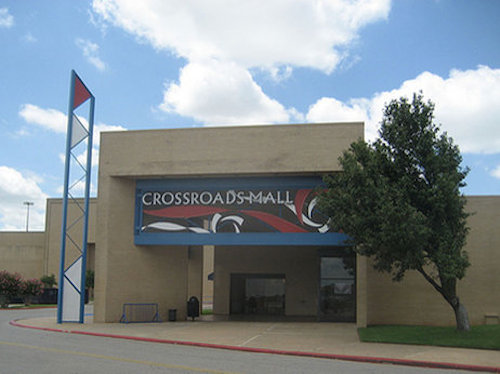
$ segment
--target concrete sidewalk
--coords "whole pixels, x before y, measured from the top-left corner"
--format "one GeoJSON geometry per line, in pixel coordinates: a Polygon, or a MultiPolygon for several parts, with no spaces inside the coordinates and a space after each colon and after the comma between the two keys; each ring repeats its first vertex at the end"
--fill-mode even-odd
{"type": "Polygon", "coordinates": [[[69,323],[57,324],[54,317],[11,321],[13,325],[60,332],[142,340],[160,343],[180,344],[229,349],[309,356],[369,362],[384,362],[416,366],[441,367],[475,371],[500,372],[500,351],[389,344],[363,343],[359,341],[355,324],[306,322],[253,322],[202,320],[155,323],[94,323],[90,315],[83,324],[69,323]]]}

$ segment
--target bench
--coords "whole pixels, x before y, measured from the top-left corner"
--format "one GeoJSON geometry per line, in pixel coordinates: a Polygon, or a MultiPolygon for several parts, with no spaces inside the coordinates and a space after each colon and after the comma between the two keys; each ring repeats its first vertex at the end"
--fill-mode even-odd
{"type": "Polygon", "coordinates": [[[496,313],[486,313],[485,316],[485,324],[489,325],[490,324],[499,324],[499,315],[496,313]]]}

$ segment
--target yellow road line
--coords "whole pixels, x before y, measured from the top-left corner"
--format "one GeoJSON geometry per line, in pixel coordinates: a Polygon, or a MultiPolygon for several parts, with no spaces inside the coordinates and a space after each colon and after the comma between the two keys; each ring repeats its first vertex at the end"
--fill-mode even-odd
{"type": "Polygon", "coordinates": [[[73,355],[107,360],[124,362],[165,368],[178,369],[195,372],[221,374],[238,374],[233,372],[228,372],[203,368],[198,368],[181,365],[175,365],[149,361],[138,360],[97,354],[84,352],[79,352],[67,350],[30,345],[4,341],[0,341],[0,345],[3,345],[37,350],[47,352],[73,355]]]}

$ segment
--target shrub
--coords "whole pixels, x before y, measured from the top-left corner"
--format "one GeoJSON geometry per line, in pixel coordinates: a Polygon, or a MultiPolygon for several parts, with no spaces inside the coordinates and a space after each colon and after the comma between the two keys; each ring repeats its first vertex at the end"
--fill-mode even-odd
{"type": "Polygon", "coordinates": [[[41,295],[43,291],[42,290],[43,285],[41,281],[37,279],[30,279],[22,281],[20,289],[20,293],[23,297],[25,305],[30,305],[32,301],[32,297],[41,295]]]}
{"type": "Polygon", "coordinates": [[[23,281],[21,285],[21,294],[24,296],[38,296],[42,294],[42,289],[43,285],[41,281],[37,279],[29,279],[24,281],[23,281]]]}
{"type": "Polygon", "coordinates": [[[53,288],[57,283],[56,278],[54,274],[50,274],[52,275],[45,275],[40,278],[40,280],[42,283],[44,288],[53,288]]]}
{"type": "Polygon", "coordinates": [[[21,275],[17,273],[10,273],[3,269],[0,273],[0,306],[4,307],[8,306],[9,300],[14,297],[18,295],[21,291],[22,279],[21,275]]]}

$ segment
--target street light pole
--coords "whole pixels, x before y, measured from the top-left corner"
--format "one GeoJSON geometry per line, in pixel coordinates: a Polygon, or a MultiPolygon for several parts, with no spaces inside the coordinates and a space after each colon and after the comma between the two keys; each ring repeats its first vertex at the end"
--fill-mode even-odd
{"type": "Polygon", "coordinates": [[[32,206],[35,204],[32,202],[28,201],[24,201],[23,204],[27,206],[27,211],[26,228],[26,232],[28,232],[29,224],[29,214],[30,206],[32,206]]]}

